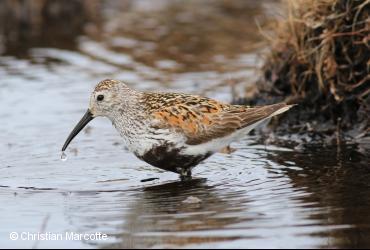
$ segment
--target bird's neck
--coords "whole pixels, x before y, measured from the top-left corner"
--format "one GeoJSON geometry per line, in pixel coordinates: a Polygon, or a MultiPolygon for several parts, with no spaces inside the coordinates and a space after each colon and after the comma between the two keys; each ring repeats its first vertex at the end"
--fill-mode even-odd
{"type": "Polygon", "coordinates": [[[138,134],[142,132],[147,124],[146,120],[147,118],[143,104],[140,100],[142,94],[140,92],[136,92],[131,96],[126,98],[122,98],[119,104],[115,105],[112,111],[108,117],[117,130],[121,135],[124,139],[129,140],[134,137],[138,134]]]}
{"type": "Polygon", "coordinates": [[[141,92],[130,89],[126,89],[123,95],[120,95],[116,96],[114,104],[110,107],[110,111],[108,112],[107,113],[107,117],[113,122],[117,122],[121,120],[127,119],[131,119],[136,116],[135,115],[139,113],[140,109],[140,102],[142,94],[141,92]]]}

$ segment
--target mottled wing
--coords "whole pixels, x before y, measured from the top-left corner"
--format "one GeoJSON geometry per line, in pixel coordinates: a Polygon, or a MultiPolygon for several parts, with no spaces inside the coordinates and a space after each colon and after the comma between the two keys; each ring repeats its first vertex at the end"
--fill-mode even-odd
{"type": "Polygon", "coordinates": [[[187,143],[193,145],[203,143],[208,141],[214,138],[223,137],[229,135],[237,130],[245,128],[249,126],[253,126],[254,124],[274,115],[284,112],[290,108],[290,105],[286,105],[285,103],[276,104],[260,107],[252,107],[254,108],[243,106],[232,106],[228,109],[212,115],[209,119],[212,119],[213,123],[210,125],[205,127],[204,131],[200,131],[196,134],[187,134],[188,139],[187,143]]]}
{"type": "MultiPolygon", "coordinates": [[[[189,102],[189,98],[183,98],[183,96],[170,104],[151,113],[155,121],[153,125],[159,128],[169,128],[180,133],[184,134],[187,140],[186,143],[190,145],[195,145],[207,142],[215,138],[220,138],[229,135],[237,130],[251,125],[268,117],[278,110],[290,106],[283,103],[265,106],[261,107],[249,108],[245,106],[224,104],[211,99],[198,97],[200,98],[189,102]]],[[[195,98],[193,95],[191,98],[195,98]]]]}

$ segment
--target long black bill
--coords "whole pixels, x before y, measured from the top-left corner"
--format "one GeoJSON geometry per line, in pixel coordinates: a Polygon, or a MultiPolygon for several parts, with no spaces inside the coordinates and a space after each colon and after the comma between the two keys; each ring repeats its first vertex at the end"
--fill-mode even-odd
{"type": "Polygon", "coordinates": [[[62,151],[65,151],[69,144],[80,131],[94,118],[89,109],[87,111],[78,123],[74,128],[68,137],[63,146],[62,151]]]}

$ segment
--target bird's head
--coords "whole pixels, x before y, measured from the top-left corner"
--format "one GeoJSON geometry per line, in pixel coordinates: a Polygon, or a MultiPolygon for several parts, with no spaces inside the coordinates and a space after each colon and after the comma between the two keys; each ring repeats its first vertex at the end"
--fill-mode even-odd
{"type": "Polygon", "coordinates": [[[134,90],[130,89],[127,85],[120,81],[107,79],[98,83],[95,88],[90,97],[89,107],[85,114],[74,128],[67,139],[62,149],[63,152],[76,135],[92,120],[96,117],[100,116],[104,116],[112,119],[115,113],[119,110],[124,110],[125,106],[129,105],[130,100],[132,100],[136,93],[134,90]]]}
{"type": "Polygon", "coordinates": [[[89,108],[90,113],[94,117],[103,116],[110,117],[114,111],[118,108],[122,108],[126,101],[131,98],[132,91],[126,84],[121,81],[107,79],[98,83],[95,88],[90,97],[89,108]]]}

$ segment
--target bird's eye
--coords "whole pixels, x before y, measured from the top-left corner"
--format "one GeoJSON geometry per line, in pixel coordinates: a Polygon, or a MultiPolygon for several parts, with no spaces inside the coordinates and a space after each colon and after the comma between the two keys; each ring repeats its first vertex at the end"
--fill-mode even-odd
{"type": "Polygon", "coordinates": [[[104,95],[98,95],[97,97],[97,101],[102,101],[104,99],[104,95]]]}

